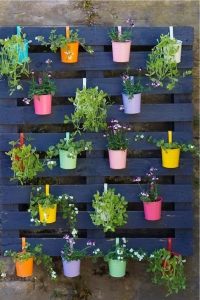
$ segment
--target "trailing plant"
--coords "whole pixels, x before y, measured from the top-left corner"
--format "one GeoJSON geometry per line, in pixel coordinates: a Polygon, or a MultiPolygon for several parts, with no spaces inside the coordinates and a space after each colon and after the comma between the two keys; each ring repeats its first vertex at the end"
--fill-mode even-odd
{"type": "Polygon", "coordinates": [[[71,117],[65,116],[64,123],[68,123],[72,122],[77,132],[84,131],[93,131],[98,132],[102,130],[106,129],[107,125],[106,121],[107,115],[107,108],[108,102],[106,98],[108,95],[97,87],[94,88],[84,88],[81,90],[77,89],[75,98],[70,98],[69,101],[73,103],[75,110],[71,117]]]}
{"type": "Polygon", "coordinates": [[[104,232],[111,231],[115,231],[117,227],[124,226],[127,222],[127,214],[126,210],[127,208],[127,204],[128,204],[124,197],[119,194],[115,194],[115,190],[113,189],[109,189],[106,191],[104,191],[101,195],[98,190],[97,193],[93,195],[92,207],[94,208],[94,212],[90,214],[93,223],[97,226],[102,226],[104,231],[104,232]]]}
{"type": "Polygon", "coordinates": [[[33,187],[31,192],[30,199],[30,203],[29,210],[31,218],[30,221],[34,223],[37,226],[43,224],[45,227],[46,223],[41,223],[38,217],[39,213],[39,209],[38,206],[40,205],[44,208],[54,207],[56,203],[57,204],[62,212],[62,215],[63,219],[66,219],[69,225],[71,231],[73,235],[76,235],[77,231],[76,232],[75,226],[77,219],[78,209],[75,205],[73,201],[73,196],[71,196],[67,194],[63,194],[59,196],[55,196],[51,194],[47,195],[46,194],[42,189],[42,187],[33,187]]]}
{"type": "Polygon", "coordinates": [[[126,150],[128,147],[129,140],[127,137],[127,131],[131,130],[131,128],[123,125],[123,126],[119,124],[118,120],[111,120],[110,124],[108,127],[107,133],[103,136],[107,137],[108,145],[108,149],[111,150],[126,150]]]}
{"type": "MultiPolygon", "coordinates": [[[[28,58],[22,62],[19,61],[19,50],[24,47],[24,43],[26,40],[26,35],[25,33],[16,35],[12,35],[12,36],[5,39],[0,39],[0,44],[1,48],[0,53],[0,72],[1,76],[6,76],[8,80],[8,86],[10,91],[10,95],[12,95],[15,90],[21,90],[23,89],[21,81],[21,78],[24,76],[28,77],[29,73],[29,67],[30,59],[28,58]]],[[[28,41],[29,43],[32,41],[28,41]]]]}
{"type": "Polygon", "coordinates": [[[7,275],[5,271],[5,265],[3,261],[0,261],[0,280],[3,279],[5,279],[7,275]]]}
{"type": "Polygon", "coordinates": [[[67,138],[61,139],[59,142],[59,143],[54,146],[50,146],[47,152],[47,165],[51,170],[56,164],[56,162],[51,160],[54,156],[55,157],[59,155],[59,150],[63,150],[67,151],[67,154],[69,158],[76,158],[77,155],[84,151],[91,151],[92,149],[92,143],[88,141],[82,140],[78,140],[76,141],[74,140],[75,136],[76,135],[72,135],[69,139],[67,138]]]}
{"type": "Polygon", "coordinates": [[[159,201],[160,199],[159,197],[157,183],[159,178],[156,175],[157,168],[151,167],[149,171],[146,174],[147,190],[142,190],[140,183],[141,181],[141,177],[137,177],[132,181],[138,183],[139,186],[141,190],[140,195],[140,200],[144,202],[152,202],[159,201]]]}
{"type": "Polygon", "coordinates": [[[62,251],[61,250],[61,255],[62,259],[66,260],[67,261],[80,260],[89,255],[87,252],[90,248],[95,246],[95,242],[91,241],[88,241],[85,248],[81,249],[82,250],[75,249],[74,245],[76,244],[75,238],[73,237],[68,236],[70,235],[66,235],[64,236],[65,242],[66,242],[62,251]]]}
{"type": "Polygon", "coordinates": [[[165,286],[167,290],[167,296],[172,294],[175,293],[177,294],[180,290],[184,290],[186,287],[186,278],[184,272],[184,264],[187,260],[183,259],[181,255],[174,255],[169,251],[163,248],[163,249],[156,250],[152,253],[148,259],[149,263],[148,272],[152,273],[152,282],[156,284],[165,286]]]}
{"type": "Polygon", "coordinates": [[[162,34],[159,41],[158,39],[158,44],[153,48],[151,52],[148,56],[147,65],[147,75],[152,82],[152,86],[156,87],[160,86],[162,87],[166,85],[167,90],[172,90],[175,86],[181,76],[185,77],[186,75],[190,75],[191,71],[188,70],[181,75],[177,67],[177,63],[175,62],[173,58],[178,49],[178,46],[175,39],[170,38],[169,34],[165,35],[162,34]]]}
{"type": "Polygon", "coordinates": [[[67,53],[69,56],[71,53],[69,47],[68,49],[68,44],[71,43],[75,42],[79,42],[82,47],[90,54],[92,54],[95,52],[94,51],[91,46],[87,46],[85,42],[85,39],[80,37],[79,35],[79,31],[77,29],[75,30],[70,30],[70,35],[71,36],[67,37],[61,34],[57,34],[56,31],[56,29],[52,29],[54,30],[51,30],[48,40],[49,41],[45,41],[45,39],[43,36],[39,36],[35,37],[36,40],[41,43],[41,45],[48,47],[49,45],[52,52],[56,52],[59,48],[67,47],[68,52],[67,53]]]}
{"type": "Polygon", "coordinates": [[[18,180],[22,185],[25,183],[29,182],[35,178],[38,174],[44,170],[44,164],[40,161],[39,156],[35,147],[33,149],[31,145],[32,144],[24,145],[26,144],[20,145],[20,144],[19,140],[15,141],[8,142],[10,143],[8,144],[12,145],[12,149],[10,151],[6,152],[6,155],[10,156],[11,162],[11,169],[14,173],[14,176],[10,179],[13,180],[18,180]]]}
{"type": "Polygon", "coordinates": [[[42,246],[41,244],[37,244],[35,247],[31,247],[29,243],[26,243],[26,245],[22,252],[18,252],[10,250],[8,250],[4,252],[4,256],[8,256],[12,258],[14,262],[18,261],[22,262],[28,260],[28,259],[33,257],[33,258],[37,265],[38,265],[42,264],[49,275],[53,280],[57,278],[57,275],[55,271],[54,272],[54,267],[52,257],[48,256],[48,255],[43,253],[42,250],[42,246]]]}
{"type": "MultiPolygon", "coordinates": [[[[140,79],[140,75],[138,76],[138,80],[139,81],[135,82],[135,78],[134,76],[130,76],[129,71],[129,69],[127,69],[125,73],[122,75],[123,85],[123,93],[127,95],[129,99],[132,99],[136,93],[137,94],[142,93],[144,90],[144,88],[142,84],[141,83],[140,79]]],[[[141,69],[139,69],[139,72],[141,72],[141,69]]]]}

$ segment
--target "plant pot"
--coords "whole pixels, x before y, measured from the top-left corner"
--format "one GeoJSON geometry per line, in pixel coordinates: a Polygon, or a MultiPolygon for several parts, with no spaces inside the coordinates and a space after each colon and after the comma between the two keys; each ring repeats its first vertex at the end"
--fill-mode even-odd
{"type": "Polygon", "coordinates": [[[119,277],[124,277],[126,272],[126,261],[114,260],[110,260],[108,261],[109,269],[109,273],[111,277],[116,277],[121,278],[119,277]]]}
{"type": "Polygon", "coordinates": [[[130,58],[131,41],[122,42],[118,42],[112,41],[112,47],[113,61],[115,62],[119,62],[123,63],[125,62],[129,62],[130,58]]]}
{"type": "Polygon", "coordinates": [[[174,60],[176,63],[180,63],[181,62],[181,58],[182,46],[182,41],[181,40],[177,40],[177,43],[178,49],[175,55],[174,56],[174,60]]]}
{"type": "Polygon", "coordinates": [[[39,204],[39,214],[40,222],[43,223],[52,223],[56,222],[57,205],[56,203],[54,206],[50,207],[43,207],[43,206],[39,204]]]}
{"type": "Polygon", "coordinates": [[[68,43],[65,47],[61,48],[61,61],[64,63],[77,63],[78,61],[78,54],[79,46],[79,42],[74,42],[72,43],[68,43]]]}
{"type": "Polygon", "coordinates": [[[180,153],[180,149],[163,149],[162,147],[161,151],[162,155],[162,166],[165,168],[175,168],[179,167],[180,153]]]}
{"type": "Polygon", "coordinates": [[[33,257],[31,257],[26,260],[22,261],[17,260],[15,264],[16,268],[16,275],[19,277],[27,277],[32,276],[33,272],[33,257]]]}
{"type": "Polygon", "coordinates": [[[51,114],[52,108],[52,95],[48,94],[50,95],[34,95],[34,104],[35,114],[40,115],[47,115],[51,114]]]}
{"type": "Polygon", "coordinates": [[[28,44],[29,46],[28,40],[24,40],[24,43],[21,45],[17,45],[18,57],[18,62],[21,63],[25,63],[23,62],[28,61],[28,44]]]}
{"type": "Polygon", "coordinates": [[[161,219],[161,213],[162,199],[163,198],[159,197],[160,200],[152,202],[143,202],[144,212],[145,220],[152,221],[156,221],[161,219]]]}
{"type": "Polygon", "coordinates": [[[68,157],[69,154],[68,151],[64,150],[59,150],[60,167],[60,168],[65,169],[75,169],[77,165],[77,156],[74,158],[68,157]]]}
{"type": "Polygon", "coordinates": [[[63,259],[62,260],[63,264],[63,268],[64,276],[72,278],[70,277],[76,277],[80,275],[80,260],[68,261],[67,261],[63,259]]]}
{"type": "Polygon", "coordinates": [[[123,103],[124,109],[124,113],[129,114],[136,114],[141,112],[141,93],[137,94],[134,94],[134,97],[130,98],[126,94],[122,94],[123,103]]]}
{"type": "Polygon", "coordinates": [[[108,150],[109,156],[109,160],[110,168],[113,169],[125,169],[126,167],[127,150],[127,149],[125,150],[108,150]]]}

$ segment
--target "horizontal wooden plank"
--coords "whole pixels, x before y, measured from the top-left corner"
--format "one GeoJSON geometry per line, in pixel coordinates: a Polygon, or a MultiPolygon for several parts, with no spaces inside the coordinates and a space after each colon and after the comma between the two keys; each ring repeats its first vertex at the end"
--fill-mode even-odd
{"type": "MultiPolygon", "coordinates": [[[[103,192],[103,184],[88,184],[86,185],[53,185],[50,187],[51,191],[54,195],[60,195],[66,193],[73,196],[75,202],[80,203],[80,202],[87,203],[92,201],[92,198],[98,189],[101,192],[103,192]]],[[[159,189],[159,193],[163,198],[164,203],[172,202],[179,203],[188,203],[192,202],[193,197],[192,192],[192,185],[181,185],[159,184],[158,191],[159,189]]],[[[1,190],[0,197],[0,204],[8,205],[20,203],[27,204],[29,203],[30,194],[31,190],[31,186],[1,186],[0,189],[1,190]]],[[[140,202],[139,198],[140,188],[137,184],[109,184],[109,188],[114,188],[118,194],[119,193],[125,197],[127,201],[132,202],[140,202]]],[[[145,185],[141,185],[142,190],[146,188],[145,185]]]]}
{"type": "MultiPolygon", "coordinates": [[[[108,116],[107,120],[109,121],[114,118],[122,122],[127,122],[125,123],[134,122],[151,122],[155,123],[160,122],[183,122],[192,121],[193,112],[191,103],[186,103],[182,104],[142,104],[141,114],[131,115],[125,114],[119,109],[119,105],[113,105],[108,108],[108,116]]],[[[70,116],[72,112],[73,114],[74,108],[72,105],[61,105],[53,107],[53,111],[51,115],[40,116],[34,114],[33,106],[19,107],[4,107],[0,114],[0,125],[36,124],[62,124],[65,114],[70,116]],[[12,118],[9,117],[12,116],[12,118]]]]}
{"type": "MultiPolygon", "coordinates": [[[[132,36],[133,44],[137,46],[150,45],[155,45],[160,35],[169,33],[169,27],[134,27],[132,36]]],[[[89,27],[85,26],[74,26],[70,27],[79,29],[80,36],[85,38],[87,44],[92,45],[110,45],[110,40],[108,36],[108,33],[112,27],[108,26],[93,26],[89,27]]],[[[23,32],[27,33],[27,39],[32,40],[32,44],[35,45],[39,43],[35,40],[35,36],[42,35],[48,39],[50,31],[54,28],[58,29],[56,33],[65,35],[65,26],[59,27],[37,27],[23,27],[23,32]]],[[[193,27],[185,26],[179,27],[174,26],[174,36],[178,39],[182,40],[184,45],[192,45],[193,41],[193,37],[194,31],[193,27]]],[[[11,35],[16,33],[16,27],[0,27],[0,38],[6,38],[11,35]]]]}
{"type": "MultiPolygon", "coordinates": [[[[132,247],[135,249],[142,249],[150,253],[156,249],[163,248],[167,247],[167,239],[163,238],[128,238],[128,247],[132,247]]],[[[43,251],[49,255],[54,256],[60,256],[60,252],[62,249],[65,243],[64,239],[60,238],[27,238],[27,242],[34,246],[37,244],[43,244],[43,251]]],[[[183,255],[186,256],[192,255],[193,247],[192,238],[172,238],[173,251],[174,251],[183,255]]],[[[11,249],[17,251],[21,251],[21,239],[17,238],[13,239],[9,238],[4,238],[2,247],[3,251],[11,249]]],[[[113,239],[95,239],[96,244],[95,248],[99,248],[103,251],[109,250],[116,241],[113,239]]],[[[79,238],[76,243],[77,249],[82,249],[87,243],[88,239],[83,238],[81,239],[79,238]]]]}
{"type": "MultiPolygon", "coordinates": [[[[59,140],[65,137],[65,133],[25,133],[25,138],[29,139],[32,146],[37,148],[38,151],[46,151],[49,146],[57,144],[59,140]]],[[[103,133],[83,133],[82,135],[78,135],[76,139],[82,139],[90,141],[93,143],[93,150],[107,150],[107,139],[103,135],[103,133]]],[[[144,141],[136,142],[135,143],[134,139],[137,133],[135,132],[128,132],[127,137],[129,140],[129,150],[153,150],[158,149],[157,147],[144,141]]],[[[6,151],[10,150],[11,146],[9,144],[10,141],[17,140],[19,139],[19,133],[0,133],[0,147],[1,151],[6,151]]],[[[188,142],[192,142],[192,132],[183,132],[173,132],[173,139],[177,141],[188,142]]],[[[144,134],[146,137],[151,136],[154,138],[159,139],[163,138],[167,140],[167,132],[140,132],[140,134],[144,134]]]]}
{"type": "MultiPolygon", "coordinates": [[[[188,158],[181,158],[179,168],[172,169],[162,168],[161,165],[161,158],[129,158],[127,161],[127,168],[120,170],[114,170],[109,168],[109,163],[107,159],[99,158],[91,159],[93,158],[78,158],[77,168],[73,170],[66,170],[62,169],[58,166],[53,169],[53,171],[48,169],[38,175],[38,177],[73,176],[127,176],[144,176],[151,166],[153,166],[158,169],[158,175],[169,176],[179,175],[183,176],[187,176],[192,175],[193,168],[192,163],[192,159],[188,158]]],[[[10,168],[10,163],[9,159],[2,159],[2,163],[0,171],[0,178],[5,177],[11,177],[13,174],[10,168]]]]}
{"type": "MultiPolygon", "coordinates": [[[[127,224],[120,228],[129,229],[133,229],[146,228],[144,229],[153,228],[163,229],[170,228],[177,228],[181,229],[186,228],[192,228],[192,213],[191,209],[186,211],[162,211],[162,216],[161,220],[153,222],[147,221],[144,218],[144,211],[128,211],[128,219],[127,224]]],[[[57,213],[57,221],[45,227],[43,226],[36,226],[30,222],[30,214],[26,212],[17,212],[4,211],[2,214],[2,229],[5,230],[34,230],[51,229],[66,228],[66,220],[63,220],[60,214],[61,213],[57,213]]],[[[88,211],[79,211],[76,225],[77,229],[97,229],[97,227],[93,224],[88,211]]]]}
{"type": "MultiPolygon", "coordinates": [[[[143,94],[192,94],[192,78],[190,77],[180,78],[179,82],[176,85],[174,89],[170,91],[163,87],[156,87],[158,88],[151,87],[151,82],[146,78],[141,78],[141,82],[146,88],[143,94]]],[[[120,96],[122,92],[122,81],[120,77],[108,78],[97,78],[91,77],[93,78],[87,78],[87,87],[95,87],[97,86],[104,91],[110,96],[120,96]]],[[[82,89],[83,83],[83,78],[68,78],[66,79],[56,79],[55,81],[57,88],[56,95],[54,96],[61,97],[74,97],[76,92],[77,88],[82,89]]],[[[5,98],[10,99],[23,98],[28,97],[29,85],[29,81],[27,80],[22,81],[23,89],[24,90],[16,91],[11,95],[9,95],[9,92],[6,79],[2,78],[0,81],[0,98],[5,98]]]]}

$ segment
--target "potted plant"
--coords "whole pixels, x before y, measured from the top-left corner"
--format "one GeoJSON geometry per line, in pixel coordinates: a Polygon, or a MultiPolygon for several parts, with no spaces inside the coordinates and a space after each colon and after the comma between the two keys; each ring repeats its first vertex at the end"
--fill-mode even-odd
{"type": "Polygon", "coordinates": [[[8,144],[12,145],[12,149],[5,154],[10,157],[11,161],[11,169],[14,173],[14,176],[10,179],[13,180],[18,180],[22,185],[26,183],[30,182],[35,178],[37,177],[38,173],[42,172],[44,169],[44,164],[40,161],[39,156],[38,152],[37,154],[37,149],[32,147],[31,144],[27,144],[27,145],[21,141],[21,143],[18,139],[17,141],[12,141],[8,144]]]}
{"type": "Polygon", "coordinates": [[[73,103],[75,109],[73,115],[72,113],[71,117],[65,115],[65,119],[64,123],[72,122],[76,130],[80,132],[81,130],[86,131],[93,131],[98,132],[102,130],[106,129],[107,125],[106,121],[107,115],[107,108],[108,102],[106,98],[107,94],[101,90],[98,89],[98,87],[92,88],[87,88],[85,87],[81,90],[77,89],[75,98],[70,98],[69,101],[73,103]]]}
{"type": "Polygon", "coordinates": [[[92,206],[94,208],[94,212],[90,213],[90,217],[91,217],[93,223],[97,226],[102,226],[104,232],[110,231],[114,232],[115,231],[117,227],[121,227],[127,223],[127,214],[126,210],[127,208],[127,204],[128,204],[124,197],[120,194],[116,194],[114,189],[108,189],[107,191],[107,186],[102,194],[101,195],[99,191],[97,191],[97,193],[93,195],[92,206]]]}
{"type": "Polygon", "coordinates": [[[130,29],[124,29],[122,33],[121,26],[118,26],[118,28],[114,28],[109,32],[109,36],[112,42],[112,47],[113,61],[116,62],[124,63],[125,62],[129,62],[130,58],[131,43],[132,35],[132,28],[130,29]]]}
{"type": "Polygon", "coordinates": [[[177,40],[175,37],[174,39],[173,26],[169,26],[169,32],[170,30],[169,36],[171,40],[168,44],[164,49],[165,54],[165,58],[168,60],[174,61],[175,63],[179,63],[181,62],[181,58],[182,42],[181,40],[177,40]]]}
{"type": "Polygon", "coordinates": [[[17,30],[17,34],[5,39],[0,39],[0,44],[1,48],[0,55],[0,74],[7,77],[8,81],[8,85],[10,92],[10,96],[16,90],[23,90],[21,79],[24,75],[28,77],[29,73],[29,66],[30,60],[28,56],[28,45],[31,41],[26,40],[26,34],[22,34],[20,27],[18,25],[17,30]]]}
{"type": "Polygon", "coordinates": [[[11,251],[13,250],[8,250],[4,252],[4,256],[10,256],[13,260],[15,262],[16,270],[16,275],[19,277],[25,278],[33,275],[33,269],[34,261],[38,266],[42,263],[44,267],[52,279],[56,279],[57,276],[53,266],[53,261],[51,257],[47,255],[42,252],[42,246],[43,245],[39,244],[34,247],[31,247],[29,243],[26,243],[25,238],[22,238],[22,250],[21,252],[11,251]]]}
{"type": "Polygon", "coordinates": [[[165,286],[167,290],[167,296],[172,294],[175,293],[177,294],[180,290],[184,290],[186,287],[186,280],[184,272],[184,264],[186,260],[181,257],[183,256],[179,255],[175,255],[170,251],[164,248],[162,249],[156,250],[150,255],[148,259],[149,265],[147,271],[151,273],[152,273],[152,282],[159,285],[165,286]]]}
{"type": "Polygon", "coordinates": [[[85,41],[85,39],[80,37],[79,34],[78,30],[70,30],[68,26],[66,28],[66,36],[59,34],[60,35],[57,34],[55,28],[51,31],[47,42],[44,38],[43,36],[37,36],[35,39],[43,45],[46,46],[50,46],[50,49],[54,52],[56,52],[60,47],[61,55],[61,61],[64,63],[74,63],[78,62],[78,55],[79,43],[89,54],[93,54],[94,52],[91,46],[86,46],[85,41]]]}
{"type": "Polygon", "coordinates": [[[141,261],[145,258],[146,254],[141,250],[135,250],[132,248],[129,249],[127,246],[127,242],[126,238],[122,238],[120,244],[120,239],[116,237],[116,241],[115,244],[112,248],[108,250],[106,254],[105,254],[98,248],[93,251],[94,258],[99,257],[104,257],[104,260],[109,263],[108,264],[109,269],[109,273],[111,277],[119,278],[124,277],[126,273],[126,267],[128,258],[129,259],[134,259],[140,261],[141,261]]]}
{"type": "Polygon", "coordinates": [[[158,191],[157,184],[158,178],[156,174],[157,169],[152,167],[148,170],[150,171],[146,173],[146,179],[148,188],[146,191],[142,190],[140,183],[141,181],[141,177],[138,177],[133,180],[134,182],[138,183],[141,190],[140,195],[140,200],[143,202],[144,212],[145,219],[149,221],[156,221],[161,219],[161,210],[163,198],[159,196],[158,191]]]}
{"type": "MultiPolygon", "coordinates": [[[[139,78],[137,82],[135,82],[134,76],[130,76],[128,70],[127,71],[127,72],[123,74],[122,78],[123,82],[123,91],[122,95],[124,111],[127,114],[133,114],[140,113],[141,109],[141,94],[144,90],[144,88],[141,83],[139,78]]],[[[139,69],[140,71],[142,70],[140,69],[139,69]]]]}
{"type": "Polygon", "coordinates": [[[86,247],[80,250],[76,249],[75,248],[74,244],[75,246],[76,242],[74,238],[69,236],[70,235],[65,235],[64,238],[66,242],[62,251],[61,250],[61,255],[63,266],[64,276],[72,278],[72,277],[76,277],[80,275],[80,270],[81,260],[88,255],[87,250],[93,246],[95,246],[95,242],[92,241],[88,241],[86,247]]]}
{"type": "Polygon", "coordinates": [[[105,135],[107,137],[108,145],[109,162],[111,170],[112,169],[122,169],[126,168],[127,149],[128,147],[128,139],[126,135],[127,130],[130,130],[130,128],[119,124],[118,120],[111,120],[111,122],[105,135]]]}
{"type": "Polygon", "coordinates": [[[32,79],[30,84],[29,93],[29,97],[34,100],[34,104],[35,114],[40,115],[46,115],[51,114],[52,108],[52,97],[55,93],[56,91],[56,87],[55,83],[52,79],[52,76],[50,70],[50,66],[52,62],[49,58],[46,61],[47,67],[46,72],[43,72],[42,76],[35,78],[33,70],[31,73],[32,75],[32,79]]]}
{"type": "Polygon", "coordinates": [[[172,90],[175,86],[181,76],[185,77],[186,75],[190,75],[191,71],[188,70],[181,75],[177,67],[177,62],[174,58],[177,52],[178,48],[177,44],[175,40],[170,38],[169,34],[160,36],[160,42],[158,39],[158,44],[153,48],[151,52],[148,56],[147,65],[147,75],[152,82],[152,86],[156,87],[160,86],[162,87],[166,85],[167,90],[172,90]]]}
{"type": "MultiPolygon", "coordinates": [[[[65,169],[75,169],[77,165],[77,155],[84,151],[90,151],[92,148],[92,143],[88,141],[80,140],[75,141],[75,135],[71,135],[71,137],[70,138],[68,131],[65,138],[60,140],[55,146],[50,146],[47,152],[47,158],[48,160],[59,155],[60,164],[60,168],[65,169]]],[[[47,167],[51,168],[57,164],[55,163],[53,164],[51,160],[47,162],[47,167]]]]}
{"type": "Polygon", "coordinates": [[[49,185],[46,185],[45,192],[42,189],[42,187],[33,187],[30,198],[30,204],[28,212],[30,212],[30,221],[34,223],[36,226],[40,225],[44,225],[56,222],[56,216],[58,205],[62,211],[62,215],[63,219],[67,219],[68,224],[72,233],[76,234],[75,226],[78,212],[78,209],[73,202],[73,196],[65,194],[58,196],[53,195],[49,193],[49,185]],[[39,214],[39,219],[38,217],[39,214]]]}

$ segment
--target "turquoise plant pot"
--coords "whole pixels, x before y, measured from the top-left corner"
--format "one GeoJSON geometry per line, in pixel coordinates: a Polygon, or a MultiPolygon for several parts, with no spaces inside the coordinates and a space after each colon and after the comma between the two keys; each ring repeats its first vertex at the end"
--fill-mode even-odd
{"type": "Polygon", "coordinates": [[[109,260],[108,264],[109,266],[109,273],[111,277],[118,277],[116,278],[124,277],[126,272],[126,261],[114,260],[109,260]]]}

